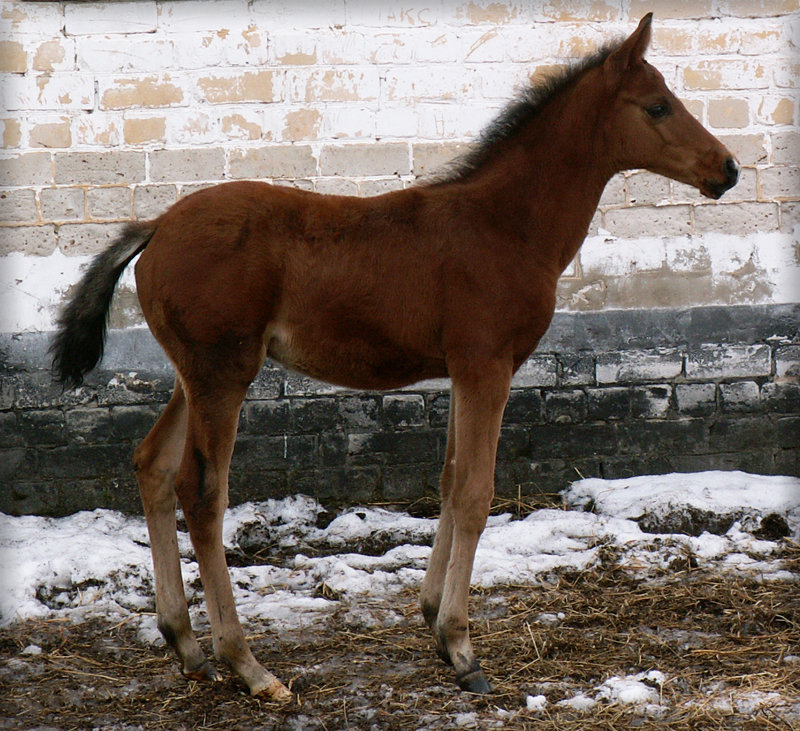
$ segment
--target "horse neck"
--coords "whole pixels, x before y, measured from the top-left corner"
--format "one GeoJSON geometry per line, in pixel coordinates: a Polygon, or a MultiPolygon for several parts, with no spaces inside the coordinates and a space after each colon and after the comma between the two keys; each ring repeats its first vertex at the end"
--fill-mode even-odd
{"type": "Polygon", "coordinates": [[[586,235],[606,183],[617,170],[612,159],[607,155],[602,133],[602,115],[605,108],[598,79],[581,78],[551,101],[512,139],[506,141],[507,151],[486,165],[486,175],[477,175],[477,182],[483,183],[485,194],[498,213],[497,219],[507,226],[515,226],[514,238],[541,256],[544,252],[561,273],[576,254],[586,235]]]}

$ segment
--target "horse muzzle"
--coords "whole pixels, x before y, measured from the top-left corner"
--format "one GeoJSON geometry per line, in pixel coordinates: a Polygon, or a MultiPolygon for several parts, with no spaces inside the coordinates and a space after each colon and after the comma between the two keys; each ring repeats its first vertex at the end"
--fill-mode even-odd
{"type": "Polygon", "coordinates": [[[722,181],[706,179],[700,188],[701,192],[708,197],[717,200],[738,182],[740,170],[740,166],[734,157],[729,156],[724,160],[722,173],[724,177],[722,181]]]}

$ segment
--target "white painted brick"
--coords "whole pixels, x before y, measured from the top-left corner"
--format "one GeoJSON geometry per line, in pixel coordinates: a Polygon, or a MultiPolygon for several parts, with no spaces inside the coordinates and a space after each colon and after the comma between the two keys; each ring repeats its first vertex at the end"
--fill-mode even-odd
{"type": "Polygon", "coordinates": [[[323,116],[322,133],[324,138],[329,139],[360,138],[369,138],[374,137],[375,129],[375,110],[367,107],[359,107],[355,108],[351,106],[339,107],[328,106],[323,116]]]}
{"type": "Polygon", "coordinates": [[[383,97],[389,101],[405,101],[410,103],[422,99],[435,99],[440,101],[465,100],[476,97],[476,88],[480,82],[477,71],[472,68],[460,66],[428,67],[416,66],[398,67],[387,71],[383,85],[383,97]]]}
{"type": "Polygon", "coordinates": [[[155,31],[157,26],[157,15],[156,2],[152,0],[144,2],[95,2],[67,3],[64,8],[65,32],[69,35],[92,35],[104,33],[147,33],[155,31]]]}
{"type": "Polygon", "coordinates": [[[472,104],[461,104],[421,103],[416,106],[419,114],[419,136],[423,139],[474,139],[491,120],[499,113],[501,106],[485,103],[480,105],[472,104]]]}
{"type": "Polygon", "coordinates": [[[683,82],[687,88],[708,90],[721,89],[761,89],[769,87],[771,68],[761,59],[750,59],[746,60],[730,59],[716,59],[714,60],[702,60],[690,65],[683,70],[683,82]]]}
{"type": "Polygon", "coordinates": [[[338,65],[362,65],[366,62],[373,65],[370,55],[371,46],[368,42],[366,36],[360,32],[354,32],[348,28],[340,29],[336,27],[318,31],[320,55],[320,59],[323,64],[338,65]]]}
{"type": "Polygon", "coordinates": [[[235,67],[240,66],[263,67],[270,65],[273,61],[269,46],[267,29],[252,24],[245,27],[240,27],[223,33],[213,30],[186,32],[179,30],[166,34],[165,39],[172,44],[176,68],[185,69],[203,69],[221,67],[235,67]]]}
{"type": "Polygon", "coordinates": [[[43,40],[30,43],[33,70],[42,72],[63,71],[74,70],[76,58],[75,43],[74,39],[57,36],[43,40]]]}
{"type": "Polygon", "coordinates": [[[416,108],[402,105],[395,107],[384,106],[375,112],[375,133],[377,137],[415,137],[418,131],[419,120],[416,108]]]}
{"type": "Polygon", "coordinates": [[[271,62],[288,65],[304,65],[313,66],[319,63],[321,59],[321,51],[320,46],[322,41],[318,32],[310,31],[306,32],[299,31],[295,32],[277,32],[271,36],[271,62]]]}
{"type": "Polygon", "coordinates": [[[168,144],[185,147],[212,144],[223,139],[216,116],[199,110],[187,109],[180,115],[171,115],[167,121],[166,130],[166,136],[168,144]]]}
{"type": "Polygon", "coordinates": [[[291,101],[316,103],[325,102],[361,102],[377,99],[380,94],[380,78],[377,68],[356,68],[342,67],[332,68],[294,69],[287,71],[287,92],[291,101]]]}
{"type": "Polygon", "coordinates": [[[793,60],[780,62],[775,65],[773,69],[773,76],[775,84],[781,88],[785,88],[796,89],[800,80],[800,64],[793,60]]]}
{"type": "Polygon", "coordinates": [[[414,51],[418,44],[417,39],[401,32],[377,33],[370,37],[368,43],[368,57],[373,64],[408,64],[414,60],[414,51]]]}
{"type": "Polygon", "coordinates": [[[345,24],[345,0],[253,0],[251,10],[253,19],[259,25],[273,30],[285,29],[324,28],[336,26],[341,26],[345,24]]]}
{"type": "Polygon", "coordinates": [[[242,105],[231,108],[217,109],[218,123],[221,136],[225,139],[246,140],[258,140],[264,135],[264,113],[262,109],[242,105]]]}
{"type": "Polygon", "coordinates": [[[187,70],[214,68],[224,66],[229,44],[227,38],[222,38],[215,33],[210,32],[180,32],[170,33],[168,39],[172,44],[176,68],[187,70]]]}
{"type": "Polygon", "coordinates": [[[3,86],[4,110],[49,110],[68,111],[91,110],[95,106],[94,83],[92,77],[68,72],[55,72],[26,76],[21,76],[14,74],[4,74],[0,82],[3,86]]]}
{"type": "Polygon", "coordinates": [[[635,272],[656,271],[662,268],[666,257],[665,244],[663,240],[658,238],[629,240],[611,238],[610,240],[603,236],[590,236],[584,243],[580,251],[580,261],[584,272],[596,274],[600,272],[608,276],[627,276],[635,272]]]}
{"type": "MultiPolygon", "coordinates": [[[[650,0],[575,0],[554,2],[437,0],[424,6],[342,0],[147,0],[107,3],[40,3],[5,0],[1,36],[22,44],[23,49],[2,79],[6,112],[0,122],[4,147],[22,154],[0,177],[21,203],[15,216],[30,216],[30,196],[35,187],[43,222],[76,223],[85,217],[84,191],[66,181],[53,189],[51,156],[27,157],[35,144],[73,145],[73,152],[137,153],[150,160],[143,176],[134,174],[133,216],[155,216],[177,196],[213,181],[233,177],[270,177],[266,170],[286,149],[300,147],[306,160],[297,170],[277,173],[279,181],[325,192],[372,195],[409,184],[407,163],[386,170],[385,141],[414,151],[414,175],[427,167],[425,149],[454,148],[473,139],[535,71],[541,72],[588,53],[614,36],[630,32],[650,0]],[[354,141],[367,152],[337,158],[335,140],[354,141]],[[316,159],[327,149],[322,159],[325,175],[320,177],[316,159]]],[[[727,301],[796,301],[791,279],[799,271],[794,252],[800,193],[797,81],[800,71],[794,51],[800,46],[800,23],[762,0],[656,0],[655,40],[649,58],[686,101],[691,113],[723,131],[736,123],[735,133],[719,135],[745,165],[739,184],[716,205],[688,186],[643,173],[613,178],[591,223],[590,240],[571,269],[567,301],[577,303],[591,285],[609,289],[577,306],[647,306],[646,292],[676,287],[675,302],[687,292],[709,305],[723,290],[727,301]],[[728,124],[722,107],[728,98],[740,108],[728,124]],[[636,303],[611,289],[640,288],[636,303]],[[598,229],[611,229],[617,240],[596,236],[598,229]]],[[[108,184],[109,169],[102,168],[79,171],[83,186],[108,184]]],[[[101,207],[101,193],[93,193],[88,205],[93,215],[123,215],[112,205],[101,207]]],[[[59,151],[58,175],[65,175],[59,151]]],[[[776,8],[794,0],[774,0],[776,8]]]]}
{"type": "Polygon", "coordinates": [[[710,252],[701,242],[690,236],[672,238],[665,240],[666,258],[666,264],[669,271],[682,274],[696,274],[712,271],[712,258],[710,252]]]}
{"type": "Polygon", "coordinates": [[[167,39],[136,35],[123,37],[108,35],[80,36],[77,41],[77,64],[79,69],[107,73],[116,73],[128,71],[145,72],[158,71],[175,67],[175,59],[173,42],[167,39]]]}
{"type": "Polygon", "coordinates": [[[60,35],[64,25],[63,8],[59,3],[41,2],[31,2],[23,0],[4,0],[2,12],[2,29],[16,36],[25,35],[54,36],[60,35]]]}
{"type": "Polygon", "coordinates": [[[444,27],[418,28],[414,33],[415,42],[413,46],[414,59],[415,63],[453,63],[459,61],[463,56],[463,41],[459,34],[453,33],[444,27]]]}
{"type": "Polygon", "coordinates": [[[156,108],[176,106],[185,106],[189,103],[191,83],[186,76],[167,72],[142,75],[126,75],[98,76],[97,81],[100,107],[107,110],[133,108],[156,108]]]}
{"type": "Polygon", "coordinates": [[[427,3],[425,7],[411,6],[390,0],[387,2],[347,2],[347,23],[356,26],[379,27],[387,26],[392,27],[418,28],[438,24],[442,15],[440,3],[427,3]]]}
{"type": "Polygon", "coordinates": [[[271,142],[317,140],[321,135],[323,116],[323,110],[310,106],[284,107],[286,106],[269,105],[264,108],[264,139],[271,142]]]}
{"type": "Polygon", "coordinates": [[[490,25],[523,22],[532,8],[525,7],[523,3],[517,2],[493,3],[484,2],[456,3],[449,3],[445,2],[443,9],[446,21],[451,24],[468,26],[485,24],[490,25]]]}
{"type": "Polygon", "coordinates": [[[497,27],[483,28],[479,31],[471,31],[464,34],[464,61],[471,63],[503,62],[506,58],[506,40],[497,27]]]}
{"type": "Polygon", "coordinates": [[[226,31],[239,27],[248,22],[248,5],[247,0],[215,0],[211,2],[196,0],[164,0],[159,3],[157,21],[159,29],[166,32],[177,31],[183,32],[210,31],[226,35],[226,31]]]}
{"type": "Polygon", "coordinates": [[[260,28],[253,23],[244,28],[235,30],[227,39],[227,43],[223,43],[225,62],[230,65],[267,66],[270,62],[270,56],[268,38],[268,30],[260,28]]]}
{"type": "Polygon", "coordinates": [[[72,127],[74,144],[80,146],[116,147],[122,143],[122,133],[123,125],[121,113],[115,112],[95,111],[91,114],[80,115],[73,122],[72,127]]]}
{"type": "Polygon", "coordinates": [[[485,99],[495,100],[500,104],[505,104],[512,98],[518,96],[521,91],[530,85],[529,70],[525,65],[521,65],[510,67],[504,64],[479,64],[473,67],[479,78],[478,85],[480,96],[485,99]]]}

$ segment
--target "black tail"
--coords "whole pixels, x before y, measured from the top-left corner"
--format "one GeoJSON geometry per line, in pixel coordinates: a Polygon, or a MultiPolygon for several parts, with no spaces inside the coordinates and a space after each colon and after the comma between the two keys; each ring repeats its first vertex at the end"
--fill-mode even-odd
{"type": "Polygon", "coordinates": [[[101,359],[104,351],[109,309],[116,284],[123,271],[134,257],[147,246],[155,230],[153,222],[129,224],[114,244],[104,252],[96,256],[63,309],[57,321],[57,330],[50,347],[55,378],[67,387],[77,387],[82,384],[84,375],[91,371],[101,359]]]}

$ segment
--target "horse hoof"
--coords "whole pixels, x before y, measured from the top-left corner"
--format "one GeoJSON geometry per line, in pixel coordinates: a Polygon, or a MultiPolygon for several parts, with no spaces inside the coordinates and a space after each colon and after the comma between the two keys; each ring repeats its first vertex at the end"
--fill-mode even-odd
{"type": "Polygon", "coordinates": [[[261,679],[250,687],[250,694],[253,696],[259,696],[274,702],[283,703],[288,703],[293,701],[294,697],[291,691],[276,677],[270,673],[265,671],[265,677],[261,679]]]}
{"type": "Polygon", "coordinates": [[[465,674],[457,677],[457,682],[460,688],[465,691],[470,693],[482,695],[490,693],[492,689],[486,677],[480,667],[475,668],[477,669],[472,670],[465,674]]]}
{"type": "Polygon", "coordinates": [[[210,663],[208,660],[204,660],[200,665],[192,669],[183,669],[182,674],[188,679],[203,682],[214,682],[221,681],[222,677],[210,663]]]}

